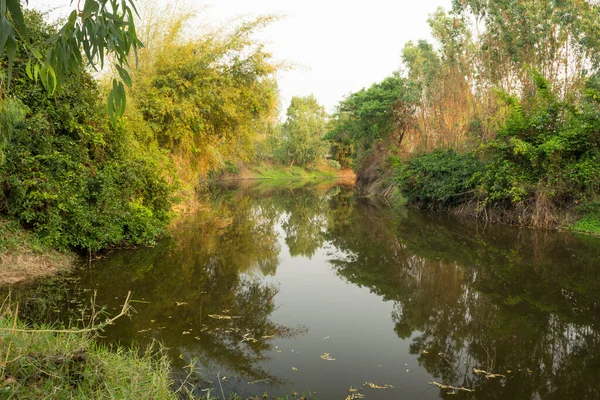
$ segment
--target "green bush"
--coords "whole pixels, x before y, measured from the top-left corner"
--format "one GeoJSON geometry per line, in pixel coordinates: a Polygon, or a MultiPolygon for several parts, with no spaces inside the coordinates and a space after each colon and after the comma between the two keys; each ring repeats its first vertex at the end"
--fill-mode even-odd
{"type": "Polygon", "coordinates": [[[596,193],[600,187],[600,107],[600,77],[596,76],[589,79],[583,94],[576,104],[574,100],[562,101],[551,91],[547,81],[537,73],[533,73],[533,79],[537,89],[533,95],[521,101],[502,92],[501,97],[510,111],[508,117],[497,134],[497,138],[483,146],[482,157],[488,160],[485,170],[481,175],[481,183],[488,203],[505,201],[515,203],[528,201],[535,198],[542,193],[557,204],[570,202],[596,193]]]}
{"type": "MultiPolygon", "coordinates": [[[[0,212],[7,214],[34,230],[44,242],[59,248],[73,247],[93,251],[124,243],[140,244],[152,242],[164,229],[168,221],[173,189],[164,176],[168,160],[157,148],[137,138],[125,122],[115,129],[109,125],[102,97],[95,81],[88,73],[84,72],[66,78],[62,86],[62,91],[53,98],[49,98],[42,87],[25,76],[25,58],[17,57],[14,70],[11,107],[0,107],[0,113],[4,114],[18,106],[24,117],[22,123],[15,124],[5,146],[4,161],[0,166],[0,212]]],[[[43,21],[41,15],[31,12],[26,16],[33,36],[42,40],[54,33],[43,21]]],[[[0,66],[7,62],[0,58],[0,66]]]]}
{"type": "Polygon", "coordinates": [[[464,201],[473,193],[477,182],[472,178],[483,168],[473,153],[460,154],[453,150],[438,150],[431,153],[420,155],[409,159],[404,163],[397,163],[396,172],[396,179],[401,191],[411,203],[419,203],[430,208],[437,208],[455,205],[464,201]]]}

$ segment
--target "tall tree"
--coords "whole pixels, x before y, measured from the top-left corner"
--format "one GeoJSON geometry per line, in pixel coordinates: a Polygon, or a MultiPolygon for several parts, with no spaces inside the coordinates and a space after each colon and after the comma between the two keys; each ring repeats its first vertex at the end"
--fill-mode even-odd
{"type": "Polygon", "coordinates": [[[322,140],[325,134],[327,114],[323,106],[319,104],[314,95],[306,97],[293,97],[287,111],[287,118],[281,129],[282,141],[282,151],[284,160],[290,163],[305,166],[311,165],[324,158],[328,148],[327,143],[322,140]]]}

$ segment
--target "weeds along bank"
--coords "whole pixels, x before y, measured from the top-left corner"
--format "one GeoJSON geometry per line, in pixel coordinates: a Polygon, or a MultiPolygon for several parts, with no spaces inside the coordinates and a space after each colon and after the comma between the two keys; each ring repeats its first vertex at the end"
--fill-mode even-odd
{"type": "MultiPolygon", "coordinates": [[[[157,346],[141,353],[137,349],[111,348],[97,344],[94,337],[108,321],[107,317],[99,316],[103,321],[90,321],[90,327],[82,329],[61,329],[54,327],[28,325],[19,320],[17,307],[13,307],[9,299],[5,299],[0,310],[0,355],[3,361],[0,367],[0,372],[3,378],[2,397],[23,399],[44,398],[74,398],[78,399],[125,398],[179,399],[184,389],[176,390],[170,376],[170,364],[168,358],[157,346]]],[[[128,298],[123,308],[121,316],[127,313],[128,298]]]]}
{"type": "Polygon", "coordinates": [[[570,227],[583,231],[600,233],[600,204],[597,199],[600,188],[600,79],[599,71],[600,37],[600,5],[592,1],[540,2],[535,1],[482,3],[468,0],[454,3],[450,11],[439,9],[428,18],[434,42],[407,43],[402,53],[403,70],[382,81],[349,96],[340,103],[328,134],[334,145],[336,161],[356,169],[358,187],[366,192],[382,195],[423,208],[444,209],[490,220],[541,227],[570,227]]]}

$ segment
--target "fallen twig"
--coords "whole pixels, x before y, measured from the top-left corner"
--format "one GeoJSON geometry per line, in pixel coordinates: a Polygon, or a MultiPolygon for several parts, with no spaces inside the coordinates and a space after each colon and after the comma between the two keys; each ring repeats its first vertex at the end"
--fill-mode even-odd
{"type": "Polygon", "coordinates": [[[484,375],[486,379],[502,377],[503,378],[507,377],[505,375],[499,374],[490,373],[486,371],[479,369],[473,368],[473,372],[476,374],[484,374],[484,375]]]}
{"type": "Polygon", "coordinates": [[[114,317],[100,324],[93,326],[89,328],[81,329],[65,329],[61,330],[49,329],[26,329],[6,328],[0,328],[0,332],[6,332],[37,333],[84,333],[102,330],[107,326],[111,324],[116,320],[121,317],[127,314],[130,308],[129,304],[131,299],[131,291],[129,291],[126,298],[120,313],[114,317]]]}
{"type": "Polygon", "coordinates": [[[442,389],[458,390],[468,392],[474,392],[475,390],[462,387],[458,387],[447,385],[442,384],[438,382],[432,381],[434,382],[428,382],[428,384],[436,386],[442,389]]]}

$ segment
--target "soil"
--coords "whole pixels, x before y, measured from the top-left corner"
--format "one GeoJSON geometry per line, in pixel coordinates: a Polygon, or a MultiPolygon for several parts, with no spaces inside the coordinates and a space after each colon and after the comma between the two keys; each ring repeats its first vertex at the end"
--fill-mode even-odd
{"type": "Polygon", "coordinates": [[[3,253],[0,253],[0,286],[20,284],[25,284],[52,275],[69,270],[74,266],[76,258],[74,255],[61,253],[55,250],[47,250],[40,252],[31,250],[24,246],[14,249],[10,249],[3,253]]]}

